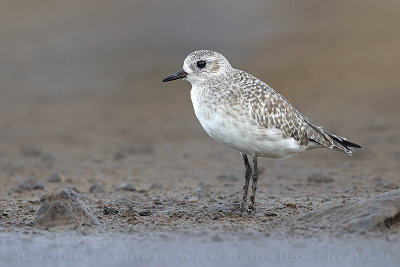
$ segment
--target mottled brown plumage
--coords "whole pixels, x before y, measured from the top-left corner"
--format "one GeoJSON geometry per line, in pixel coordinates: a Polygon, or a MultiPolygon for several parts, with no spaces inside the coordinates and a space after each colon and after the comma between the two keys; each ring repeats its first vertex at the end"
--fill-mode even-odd
{"type": "Polygon", "coordinates": [[[315,125],[306,117],[294,108],[294,107],[288,100],[278,93],[272,88],[260,80],[249,74],[243,71],[235,70],[234,80],[232,86],[238,93],[241,104],[245,106],[248,105],[252,118],[256,120],[258,126],[264,128],[276,128],[282,130],[283,135],[287,138],[293,138],[300,143],[300,145],[306,148],[310,146],[311,141],[323,147],[334,149],[350,154],[354,151],[351,147],[353,144],[356,148],[358,146],[349,142],[342,143],[347,139],[332,134],[315,125]]]}

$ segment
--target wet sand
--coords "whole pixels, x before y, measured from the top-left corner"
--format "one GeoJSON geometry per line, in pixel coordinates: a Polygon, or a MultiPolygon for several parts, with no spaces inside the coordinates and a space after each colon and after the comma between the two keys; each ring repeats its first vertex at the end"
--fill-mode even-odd
{"type": "MultiPolygon", "coordinates": [[[[315,150],[284,160],[260,159],[259,164],[262,170],[257,191],[257,211],[253,214],[242,214],[236,210],[241,197],[243,167],[239,153],[219,144],[207,136],[194,116],[189,97],[190,84],[183,82],[161,84],[162,78],[180,67],[187,53],[199,47],[187,41],[180,45],[166,40],[169,45],[146,47],[144,42],[135,43],[123,32],[114,32],[129,16],[116,7],[106,14],[115,16],[115,24],[105,23],[104,27],[115,34],[114,40],[97,46],[93,29],[97,29],[102,17],[96,13],[92,20],[75,22],[83,27],[68,32],[80,37],[69,46],[63,46],[67,39],[52,39],[50,49],[40,50],[46,36],[63,36],[55,30],[65,29],[67,23],[38,32],[44,35],[28,35],[50,19],[45,16],[35,24],[20,23],[11,16],[2,16],[3,25],[15,25],[14,31],[7,31],[7,47],[2,47],[6,67],[1,77],[0,122],[0,253],[2,262],[8,266],[24,264],[51,265],[51,260],[24,261],[21,254],[64,253],[72,248],[79,254],[104,253],[168,254],[167,266],[180,262],[181,252],[189,254],[217,252],[228,260],[223,264],[243,265],[243,261],[234,257],[235,253],[256,254],[258,258],[249,262],[260,265],[271,260],[259,259],[264,251],[274,254],[311,254],[314,258],[320,251],[325,259],[312,264],[337,265],[337,260],[329,260],[327,253],[351,253],[352,260],[338,262],[349,266],[376,265],[376,260],[357,261],[355,254],[364,252],[384,265],[398,266],[399,216],[393,213],[393,221],[386,227],[352,229],[331,224],[325,221],[313,224],[296,223],[297,218],[332,207],[369,199],[399,188],[400,133],[400,74],[400,35],[397,30],[399,5],[394,1],[385,1],[380,4],[364,1],[361,10],[359,4],[342,1],[322,7],[310,0],[292,12],[287,3],[276,8],[284,29],[246,36],[256,40],[224,47],[236,37],[222,38],[209,45],[225,54],[233,66],[247,71],[264,80],[287,98],[312,121],[363,146],[354,156],[350,157],[335,151],[315,150]],[[34,227],[32,223],[40,204],[40,197],[47,193],[56,193],[65,188],[74,188],[99,221],[99,225],[45,229],[34,227]],[[20,184],[32,177],[39,186],[31,190],[22,189],[20,184]],[[52,173],[61,173],[60,182],[48,182],[52,173]],[[100,185],[105,192],[89,193],[92,185],[100,185]],[[121,184],[131,184],[132,191],[116,190],[121,184]],[[148,64],[136,66],[146,58],[152,58],[148,64]],[[93,52],[80,55],[81,47],[93,52]],[[83,39],[86,32],[91,32],[89,40],[83,39]]],[[[90,256],[88,261],[73,261],[77,265],[102,265],[120,260],[100,261],[90,256]]],[[[157,265],[159,260],[122,260],[122,264],[157,265]]],[[[193,259],[189,262],[195,266],[204,263],[221,266],[220,262],[193,259]]],[[[304,264],[308,261],[284,259],[277,265],[304,264]]],[[[85,1],[82,13],[90,18],[90,1],[85,1]]],[[[18,10],[16,18],[29,17],[31,10],[18,10]]],[[[67,10],[62,6],[54,6],[40,12],[67,10]]],[[[151,28],[155,36],[162,36],[163,29],[151,28]]],[[[57,260],[60,265],[67,265],[69,261],[57,260]]],[[[103,2],[97,9],[108,8],[103,2]]],[[[389,218],[382,215],[382,225],[389,218]]]]}

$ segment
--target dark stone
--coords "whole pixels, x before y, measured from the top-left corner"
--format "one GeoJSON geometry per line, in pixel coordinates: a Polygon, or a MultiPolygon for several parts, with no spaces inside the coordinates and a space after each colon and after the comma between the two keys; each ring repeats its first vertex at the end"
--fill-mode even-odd
{"type": "Polygon", "coordinates": [[[64,183],[65,181],[65,179],[63,175],[59,172],[56,172],[51,174],[48,180],[48,182],[53,183],[64,183]]]}
{"type": "Polygon", "coordinates": [[[321,174],[311,174],[307,179],[308,182],[315,183],[330,183],[334,181],[331,177],[327,177],[321,174]]]}
{"type": "Polygon", "coordinates": [[[369,199],[353,201],[347,203],[325,208],[311,212],[305,215],[298,216],[291,221],[296,225],[301,225],[319,228],[322,226],[327,228],[340,229],[344,229],[350,232],[361,231],[363,230],[368,232],[371,231],[383,230],[394,227],[400,227],[400,189],[396,190],[392,190],[382,194],[377,195],[369,199]]]}
{"type": "Polygon", "coordinates": [[[89,190],[90,193],[95,194],[99,193],[103,193],[105,192],[104,188],[101,185],[95,184],[91,186],[89,190]]]}
{"type": "Polygon", "coordinates": [[[154,199],[153,202],[153,204],[157,205],[161,205],[161,200],[159,199],[154,199]]]}
{"type": "Polygon", "coordinates": [[[106,215],[115,215],[119,213],[118,209],[117,209],[113,207],[105,207],[103,210],[103,214],[106,215]]]}
{"type": "Polygon", "coordinates": [[[150,216],[151,214],[150,210],[142,210],[141,212],[140,210],[138,214],[141,216],[150,216]]]}
{"type": "Polygon", "coordinates": [[[157,183],[153,183],[150,188],[150,189],[154,190],[152,189],[163,189],[163,186],[161,184],[157,183]]]}

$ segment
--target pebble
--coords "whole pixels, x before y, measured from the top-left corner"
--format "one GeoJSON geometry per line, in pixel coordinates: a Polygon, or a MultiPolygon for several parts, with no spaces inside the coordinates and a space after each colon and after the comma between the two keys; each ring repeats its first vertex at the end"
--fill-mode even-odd
{"type": "Polygon", "coordinates": [[[161,205],[161,200],[159,199],[154,199],[153,202],[153,204],[157,205],[161,205]]]}
{"type": "Polygon", "coordinates": [[[103,193],[105,192],[104,188],[101,185],[95,184],[91,186],[89,190],[90,193],[95,194],[99,193],[103,193]]]}
{"type": "Polygon", "coordinates": [[[330,177],[327,177],[321,174],[311,174],[307,179],[308,182],[317,183],[330,183],[335,181],[330,177]]]}
{"type": "Polygon", "coordinates": [[[64,176],[59,172],[56,172],[51,174],[48,180],[48,182],[53,183],[64,183],[66,181],[64,176]]]}
{"type": "Polygon", "coordinates": [[[124,183],[119,185],[114,189],[117,191],[136,191],[136,184],[134,183],[124,183]]]}
{"type": "Polygon", "coordinates": [[[151,214],[150,210],[143,210],[138,213],[140,216],[150,216],[151,214]]]}
{"type": "Polygon", "coordinates": [[[163,189],[163,186],[161,184],[157,183],[153,183],[150,188],[151,189],[163,189]]]}
{"type": "Polygon", "coordinates": [[[106,215],[114,215],[119,213],[118,209],[117,209],[113,207],[105,207],[103,210],[103,214],[106,215]]]}

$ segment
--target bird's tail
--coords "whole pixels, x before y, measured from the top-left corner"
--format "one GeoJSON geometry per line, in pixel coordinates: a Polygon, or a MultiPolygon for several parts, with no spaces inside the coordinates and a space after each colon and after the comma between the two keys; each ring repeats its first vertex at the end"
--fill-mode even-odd
{"type": "Polygon", "coordinates": [[[352,142],[348,141],[343,137],[335,135],[325,130],[321,127],[317,126],[307,119],[308,125],[307,134],[311,137],[310,140],[318,144],[323,147],[325,147],[346,153],[346,154],[351,155],[355,150],[352,148],[361,148],[361,146],[352,142]]]}
{"type": "Polygon", "coordinates": [[[324,130],[324,133],[329,136],[332,140],[333,144],[333,149],[344,152],[350,155],[355,151],[353,148],[361,148],[361,146],[357,144],[346,140],[346,138],[335,135],[324,130]]]}

